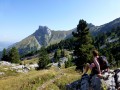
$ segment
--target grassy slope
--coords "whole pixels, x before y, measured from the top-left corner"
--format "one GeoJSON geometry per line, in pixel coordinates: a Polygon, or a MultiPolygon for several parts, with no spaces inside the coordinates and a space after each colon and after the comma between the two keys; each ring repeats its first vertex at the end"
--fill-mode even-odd
{"type": "Polygon", "coordinates": [[[23,59],[22,64],[33,64],[38,63],[39,58],[34,58],[32,59],[28,60],[24,60],[23,59]]]}
{"type": "Polygon", "coordinates": [[[76,68],[74,67],[69,67],[71,68],[63,69],[62,68],[62,72],[65,74],[59,79],[56,79],[53,83],[49,85],[45,88],[42,90],[66,90],[66,85],[79,79],[80,79],[80,73],[79,73],[74,70],[76,68]]]}
{"type": "Polygon", "coordinates": [[[0,80],[0,90],[36,90],[36,87],[42,84],[46,81],[52,78],[54,78],[54,77],[57,73],[53,71],[49,70],[50,71],[46,70],[41,70],[43,71],[32,71],[28,73],[22,74],[15,76],[11,76],[3,78],[0,80]]]}
{"type": "Polygon", "coordinates": [[[35,90],[39,87],[44,83],[45,83],[50,80],[55,78],[57,76],[61,74],[61,72],[64,73],[59,79],[55,79],[54,83],[50,84],[50,85],[48,84],[45,88],[45,90],[52,90],[50,89],[57,90],[65,90],[65,85],[76,80],[80,78],[80,74],[74,71],[74,67],[71,68],[58,70],[58,68],[52,68],[48,70],[34,71],[30,71],[29,73],[25,73],[16,75],[12,75],[7,77],[0,78],[0,90],[35,90]]]}

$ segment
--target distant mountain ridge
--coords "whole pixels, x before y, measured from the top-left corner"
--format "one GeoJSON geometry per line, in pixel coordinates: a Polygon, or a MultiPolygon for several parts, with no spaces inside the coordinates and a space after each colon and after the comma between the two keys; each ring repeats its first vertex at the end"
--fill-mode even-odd
{"type": "MultiPolygon", "coordinates": [[[[21,41],[13,45],[14,46],[17,48],[18,48],[19,52],[22,54],[28,53],[32,51],[39,50],[43,45],[47,46],[51,44],[60,42],[60,41],[70,37],[72,36],[72,31],[75,31],[76,29],[76,28],[66,31],[55,31],[50,29],[46,26],[39,26],[38,30],[37,30],[32,34],[21,41]]],[[[90,29],[90,33],[93,35],[97,35],[98,33],[107,32],[111,30],[111,29],[116,27],[119,26],[120,26],[120,18],[118,18],[108,23],[104,24],[100,26],[96,26],[92,24],[93,23],[88,24],[88,26],[90,29]]]]}
{"type": "Polygon", "coordinates": [[[68,38],[66,37],[72,33],[72,31],[55,31],[50,29],[46,26],[39,26],[38,30],[37,30],[32,34],[21,41],[11,46],[15,46],[17,49],[18,47],[18,49],[20,53],[21,54],[30,53],[28,52],[39,50],[41,47],[42,46],[44,45],[47,46],[54,43],[57,43],[66,38],[68,38]]]}
{"type": "Polygon", "coordinates": [[[116,19],[108,23],[98,26],[92,26],[92,28],[90,28],[90,30],[92,33],[93,34],[97,35],[99,33],[105,32],[105,33],[111,30],[112,29],[117,27],[120,26],[120,18],[116,18],[116,19]]]}

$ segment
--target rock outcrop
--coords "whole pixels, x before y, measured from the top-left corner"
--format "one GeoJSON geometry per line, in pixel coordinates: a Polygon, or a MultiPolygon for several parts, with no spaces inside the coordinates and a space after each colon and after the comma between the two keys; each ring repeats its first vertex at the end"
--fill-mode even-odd
{"type": "Polygon", "coordinates": [[[91,77],[87,74],[83,75],[81,79],[71,83],[66,86],[67,90],[120,90],[120,69],[115,69],[117,70],[111,70],[108,72],[104,72],[103,74],[104,76],[109,75],[109,78],[106,80],[101,79],[96,76],[98,75],[95,75],[91,77]]]}
{"type": "MultiPolygon", "coordinates": [[[[16,64],[4,61],[0,61],[0,66],[4,66],[2,67],[7,66],[7,68],[2,68],[7,71],[8,70],[15,71],[19,73],[19,72],[23,73],[27,72],[32,69],[36,69],[38,66],[38,64],[32,64],[28,65],[30,64],[22,65],[16,64]]],[[[3,72],[0,73],[2,76],[2,73],[5,73],[3,72]]]]}

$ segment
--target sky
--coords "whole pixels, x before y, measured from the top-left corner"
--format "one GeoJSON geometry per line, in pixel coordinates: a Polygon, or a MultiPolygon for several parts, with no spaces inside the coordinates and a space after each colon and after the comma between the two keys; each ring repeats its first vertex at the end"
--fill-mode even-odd
{"type": "Polygon", "coordinates": [[[120,0],[0,0],[0,42],[11,43],[19,42],[20,41],[33,33],[38,29],[39,25],[46,26],[53,30],[68,30],[72,29],[76,27],[80,19],[84,19],[85,20],[89,23],[91,23],[98,26],[104,24],[113,20],[120,17],[120,0]]]}

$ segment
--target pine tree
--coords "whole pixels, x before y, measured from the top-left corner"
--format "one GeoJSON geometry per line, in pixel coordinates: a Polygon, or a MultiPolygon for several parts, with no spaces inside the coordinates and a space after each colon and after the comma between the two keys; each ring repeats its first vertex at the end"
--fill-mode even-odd
{"type": "Polygon", "coordinates": [[[110,63],[114,62],[114,58],[112,54],[109,54],[109,63],[110,63]]]}
{"type": "Polygon", "coordinates": [[[59,49],[58,48],[55,52],[54,57],[54,61],[55,63],[58,62],[61,56],[61,50],[59,49]]]}
{"type": "Polygon", "coordinates": [[[39,54],[39,60],[38,65],[39,65],[38,69],[45,69],[46,67],[50,62],[47,51],[44,46],[42,47],[41,48],[39,54]]]}
{"type": "Polygon", "coordinates": [[[54,61],[55,63],[59,61],[59,58],[57,56],[57,50],[54,54],[54,61]]]}
{"type": "Polygon", "coordinates": [[[65,61],[65,68],[66,68],[70,67],[74,65],[72,61],[73,59],[73,57],[68,57],[68,61],[65,61]]]}
{"type": "Polygon", "coordinates": [[[77,65],[76,69],[81,69],[82,70],[84,64],[86,64],[86,63],[91,61],[92,57],[92,55],[91,51],[94,47],[92,44],[92,39],[89,32],[89,27],[88,29],[86,21],[82,20],[80,20],[78,26],[77,24],[77,29],[76,33],[74,32],[72,33],[75,38],[76,38],[74,52],[75,59],[74,60],[76,67],[77,65]]]}
{"type": "Polygon", "coordinates": [[[61,50],[59,49],[57,49],[57,57],[60,58],[61,56],[61,50]]]}
{"type": "Polygon", "coordinates": [[[5,61],[9,61],[9,60],[6,49],[4,48],[2,52],[2,58],[1,59],[5,61]]]}
{"type": "Polygon", "coordinates": [[[10,62],[15,63],[19,63],[20,61],[20,57],[18,51],[15,47],[11,47],[13,48],[9,51],[9,58],[10,62]]]}
{"type": "Polygon", "coordinates": [[[61,51],[61,56],[63,57],[67,56],[65,54],[65,50],[63,48],[61,51]]]}

